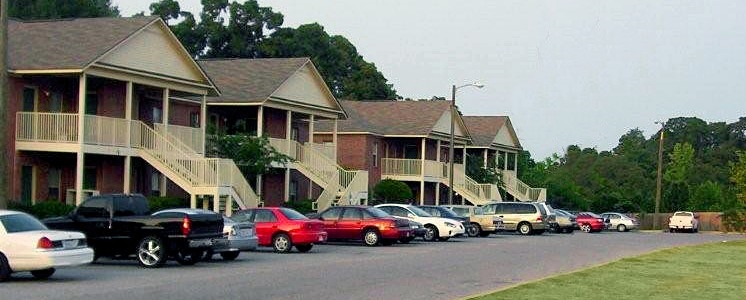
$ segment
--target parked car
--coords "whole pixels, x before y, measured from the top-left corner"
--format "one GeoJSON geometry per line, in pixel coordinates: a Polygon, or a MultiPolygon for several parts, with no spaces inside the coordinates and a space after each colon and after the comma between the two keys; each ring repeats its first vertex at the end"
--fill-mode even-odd
{"type": "Polygon", "coordinates": [[[571,233],[578,228],[578,224],[575,215],[573,215],[568,212],[558,209],[554,209],[555,217],[557,224],[555,231],[562,233],[571,233]]]}
{"type": "MultiPolygon", "coordinates": [[[[219,253],[224,260],[235,260],[242,251],[256,250],[258,241],[253,223],[249,222],[237,222],[228,217],[223,216],[223,236],[227,241],[227,243],[217,243],[213,248],[206,250],[205,255],[202,259],[210,260],[215,253],[219,253]]],[[[196,214],[194,213],[205,214],[213,213],[215,212],[199,209],[178,208],[174,209],[160,210],[152,215],[158,215],[175,213],[196,214]]]]}
{"type": "Polygon", "coordinates": [[[551,231],[557,232],[559,231],[559,227],[557,219],[556,220],[557,216],[554,210],[551,205],[550,205],[545,202],[533,202],[536,204],[541,207],[543,207],[546,212],[546,222],[548,227],[547,229],[551,231]]]}
{"type": "Polygon", "coordinates": [[[540,206],[535,203],[527,202],[492,202],[482,206],[484,214],[489,215],[493,215],[501,217],[506,231],[516,231],[523,235],[538,234],[543,234],[548,227],[546,220],[547,214],[543,206],[540,206]]]}
{"type": "Polygon", "coordinates": [[[361,240],[366,246],[390,245],[395,243],[400,240],[406,240],[415,236],[414,231],[410,226],[408,221],[395,218],[378,208],[365,206],[336,206],[326,209],[318,214],[317,219],[321,220],[328,235],[328,240],[361,240]]]}
{"type": "Polygon", "coordinates": [[[53,275],[57,268],[81,265],[93,262],[93,250],[87,246],[85,234],[78,232],[50,230],[36,218],[25,213],[0,209],[0,282],[7,280],[12,273],[29,271],[35,278],[46,279],[53,275]]]}
{"type": "Polygon", "coordinates": [[[422,237],[423,239],[427,232],[427,229],[420,223],[409,219],[403,218],[396,218],[402,220],[407,221],[410,227],[413,231],[413,236],[399,240],[399,242],[405,244],[409,243],[415,239],[417,237],[422,237]]]}
{"type": "Polygon", "coordinates": [[[698,232],[698,224],[699,226],[698,216],[692,212],[684,211],[676,211],[669,219],[669,232],[675,232],[681,230],[687,230],[694,233],[698,232]]]}
{"type": "Polygon", "coordinates": [[[196,213],[192,214],[178,213],[151,215],[147,199],[140,194],[110,194],[90,197],[67,216],[45,219],[44,224],[53,229],[81,231],[88,237],[88,243],[94,251],[94,261],[98,256],[127,257],[134,254],[140,265],[147,268],[161,267],[170,258],[175,258],[180,264],[189,265],[196,263],[203,257],[205,251],[210,249],[217,243],[227,243],[222,237],[223,221],[221,215],[214,213],[196,213]]]}
{"type": "Polygon", "coordinates": [[[327,242],[327,233],[324,229],[324,223],[318,220],[312,220],[292,209],[281,207],[264,207],[243,210],[233,213],[231,218],[238,222],[254,222],[259,246],[269,246],[273,247],[274,251],[280,253],[289,253],[294,246],[299,252],[304,253],[310,251],[314,244],[327,242]]]}
{"type": "Polygon", "coordinates": [[[495,233],[504,229],[503,221],[501,217],[493,215],[485,215],[481,207],[466,205],[443,205],[449,208],[459,215],[466,217],[468,216],[474,231],[474,235],[469,234],[472,236],[488,237],[490,233],[495,233]]]}
{"type": "Polygon", "coordinates": [[[630,217],[620,213],[610,212],[600,214],[604,219],[609,220],[609,228],[614,229],[620,232],[625,232],[630,230],[639,229],[639,223],[637,219],[630,217]]]}
{"type": "Polygon", "coordinates": [[[416,206],[425,211],[435,217],[440,217],[449,219],[454,220],[460,222],[465,229],[467,235],[473,237],[477,236],[476,230],[472,226],[469,217],[459,215],[450,209],[442,206],[422,205],[424,206],[416,206]]]}
{"type": "Polygon", "coordinates": [[[587,233],[594,232],[598,232],[603,231],[606,227],[606,223],[604,218],[592,212],[581,212],[577,214],[576,219],[577,223],[582,231],[587,233]]]}
{"type": "Polygon", "coordinates": [[[426,230],[426,232],[422,239],[429,241],[434,241],[438,240],[445,241],[455,236],[460,235],[465,233],[465,229],[461,223],[448,219],[438,217],[434,217],[421,209],[411,205],[397,204],[381,204],[376,206],[374,206],[395,217],[404,218],[423,224],[426,230]]]}

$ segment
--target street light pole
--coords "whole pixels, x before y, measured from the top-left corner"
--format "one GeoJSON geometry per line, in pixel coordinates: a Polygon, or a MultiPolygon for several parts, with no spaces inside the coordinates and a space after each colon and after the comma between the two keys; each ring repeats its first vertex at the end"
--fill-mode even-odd
{"type": "Polygon", "coordinates": [[[450,132],[449,155],[449,175],[448,204],[453,206],[454,163],[454,136],[456,115],[458,114],[455,103],[456,99],[456,91],[461,88],[471,86],[478,88],[484,87],[484,85],[475,83],[471,83],[460,86],[452,85],[452,99],[450,107],[450,112],[451,116],[450,123],[450,132]]]}
{"type": "Polygon", "coordinates": [[[656,122],[656,124],[660,124],[661,126],[659,141],[658,154],[658,162],[657,169],[656,188],[655,211],[653,229],[657,229],[659,221],[660,205],[661,198],[662,180],[662,159],[664,135],[665,122],[656,122]]]}

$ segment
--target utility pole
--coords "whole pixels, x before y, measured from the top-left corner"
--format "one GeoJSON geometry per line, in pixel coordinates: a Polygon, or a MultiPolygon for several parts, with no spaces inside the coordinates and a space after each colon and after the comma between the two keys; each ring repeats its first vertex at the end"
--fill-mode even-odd
{"type": "Polygon", "coordinates": [[[655,122],[661,125],[660,135],[659,139],[658,156],[657,174],[656,183],[656,188],[655,211],[653,229],[658,229],[661,196],[662,182],[662,161],[664,134],[664,129],[665,123],[661,122],[655,122]]]}
{"type": "Polygon", "coordinates": [[[0,0],[0,209],[7,209],[9,192],[9,179],[10,175],[8,171],[7,150],[7,135],[8,129],[7,106],[9,93],[8,74],[8,12],[8,0],[0,0]]]}

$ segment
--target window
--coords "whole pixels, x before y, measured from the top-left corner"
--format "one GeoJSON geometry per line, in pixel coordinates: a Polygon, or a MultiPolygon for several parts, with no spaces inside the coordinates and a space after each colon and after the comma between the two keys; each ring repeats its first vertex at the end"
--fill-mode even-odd
{"type": "Polygon", "coordinates": [[[374,142],[372,152],[373,167],[378,167],[378,142],[374,142]]]}
{"type": "Polygon", "coordinates": [[[337,220],[339,217],[342,209],[340,208],[331,208],[321,214],[320,217],[325,220],[337,220]]]}
{"type": "Polygon", "coordinates": [[[28,231],[47,230],[47,227],[35,218],[27,214],[23,213],[16,214],[12,214],[0,216],[0,222],[7,233],[24,232],[28,231]]]}
{"type": "Polygon", "coordinates": [[[289,191],[288,200],[289,202],[293,202],[297,201],[298,187],[298,182],[294,180],[291,180],[289,183],[289,191]]]}
{"type": "Polygon", "coordinates": [[[105,197],[94,197],[96,198],[91,198],[84,202],[77,210],[77,214],[83,217],[88,218],[107,218],[110,216],[110,212],[108,203],[109,198],[105,197]]]}
{"type": "Polygon", "coordinates": [[[37,96],[36,93],[37,89],[30,87],[26,87],[23,89],[22,104],[22,111],[27,112],[32,112],[36,110],[36,100],[37,96]]]}
{"type": "Polygon", "coordinates": [[[254,222],[258,223],[259,222],[275,222],[277,221],[276,217],[272,211],[270,210],[264,209],[260,209],[262,210],[257,210],[255,213],[254,222]]]}
{"type": "Polygon", "coordinates": [[[279,208],[280,212],[287,218],[291,220],[301,220],[308,219],[307,217],[292,209],[286,208],[279,208]]]}
{"type": "Polygon", "coordinates": [[[147,205],[147,201],[140,198],[129,197],[127,196],[123,196],[114,198],[114,217],[127,216],[145,215],[149,214],[149,210],[147,205]]]}
{"type": "Polygon", "coordinates": [[[200,127],[200,113],[198,112],[190,112],[189,119],[189,124],[191,127],[198,128],[200,127]]]}
{"type": "Polygon", "coordinates": [[[48,170],[47,178],[48,188],[48,199],[59,199],[60,195],[59,196],[60,190],[60,186],[61,170],[56,168],[52,168],[48,170]]]}
{"type": "Polygon", "coordinates": [[[246,211],[241,211],[234,213],[231,217],[231,219],[237,222],[251,222],[251,221],[253,217],[254,210],[244,210],[246,211]]]}
{"type": "Polygon", "coordinates": [[[408,218],[410,214],[409,211],[403,208],[399,207],[389,207],[391,208],[391,212],[388,212],[393,216],[395,216],[408,218]]]}
{"type": "Polygon", "coordinates": [[[362,216],[360,210],[356,208],[346,208],[343,213],[341,219],[344,220],[358,220],[362,219],[362,216]]]}
{"type": "Polygon", "coordinates": [[[153,123],[163,123],[163,119],[162,110],[160,107],[153,107],[152,110],[152,117],[153,123]]]}

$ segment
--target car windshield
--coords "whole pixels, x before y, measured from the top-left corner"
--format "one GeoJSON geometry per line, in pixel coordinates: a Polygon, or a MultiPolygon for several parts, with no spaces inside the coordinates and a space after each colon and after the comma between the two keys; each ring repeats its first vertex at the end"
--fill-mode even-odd
{"type": "Polygon", "coordinates": [[[459,215],[464,217],[468,217],[469,215],[469,208],[463,207],[451,207],[453,208],[449,208],[459,215]]]}
{"type": "Polygon", "coordinates": [[[450,218],[461,217],[457,214],[452,210],[447,208],[441,207],[439,209],[442,217],[450,218]]]}
{"type": "Polygon", "coordinates": [[[286,208],[281,208],[279,209],[285,216],[285,217],[291,220],[299,220],[308,219],[307,217],[292,209],[286,208]]]}
{"type": "Polygon", "coordinates": [[[8,215],[0,216],[0,221],[5,229],[7,233],[11,233],[32,231],[43,230],[47,230],[48,228],[38,220],[30,215],[20,213],[18,214],[12,214],[8,215]]]}
{"type": "Polygon", "coordinates": [[[373,217],[378,218],[390,217],[390,215],[382,210],[379,209],[374,207],[370,207],[366,209],[373,217]]]}
{"type": "Polygon", "coordinates": [[[421,209],[413,206],[408,206],[408,208],[411,212],[420,217],[432,217],[432,215],[421,209]]]}
{"type": "Polygon", "coordinates": [[[480,207],[475,207],[474,210],[474,215],[483,215],[484,213],[482,208],[480,207]]]}

